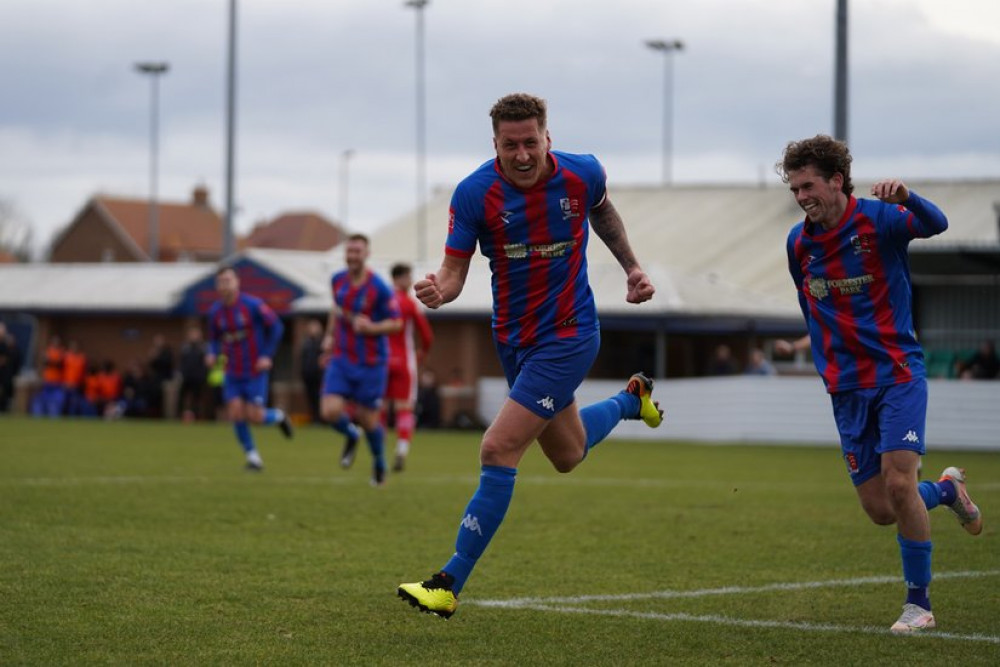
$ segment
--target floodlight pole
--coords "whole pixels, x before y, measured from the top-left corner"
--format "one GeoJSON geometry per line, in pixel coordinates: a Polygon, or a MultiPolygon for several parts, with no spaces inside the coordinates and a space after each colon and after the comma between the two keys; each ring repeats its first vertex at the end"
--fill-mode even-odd
{"type": "Polygon", "coordinates": [[[223,259],[231,256],[235,249],[233,229],[234,203],[235,124],[236,108],[236,50],[237,34],[236,27],[237,11],[236,0],[230,0],[228,18],[228,56],[226,110],[226,129],[225,216],[223,234],[222,253],[223,259]]]}
{"type": "Polygon", "coordinates": [[[645,40],[645,44],[648,48],[664,53],[663,123],[662,179],[665,186],[672,185],[672,134],[673,60],[672,56],[674,52],[683,50],[684,46],[683,42],[678,39],[667,40],[661,39],[645,40]]]}
{"type": "Polygon", "coordinates": [[[355,153],[354,149],[346,149],[341,153],[340,174],[340,187],[339,204],[340,208],[339,217],[339,224],[346,230],[348,222],[348,205],[349,183],[349,160],[355,153]]]}
{"type": "Polygon", "coordinates": [[[159,241],[158,196],[158,163],[159,141],[159,78],[169,70],[169,64],[165,62],[141,62],[135,64],[135,69],[142,74],[149,75],[152,83],[151,88],[150,156],[150,192],[148,222],[149,248],[149,262],[159,262],[159,241]]]}
{"type": "Polygon", "coordinates": [[[835,85],[834,98],[835,102],[834,115],[834,138],[844,142],[848,142],[848,0],[837,0],[836,24],[835,85]]]}
{"type": "Polygon", "coordinates": [[[427,226],[426,199],[426,105],[425,96],[424,9],[431,0],[406,0],[405,6],[416,9],[416,51],[415,55],[416,73],[416,139],[417,163],[416,168],[417,180],[417,258],[419,262],[425,261],[427,256],[427,247],[426,230],[427,226]]]}

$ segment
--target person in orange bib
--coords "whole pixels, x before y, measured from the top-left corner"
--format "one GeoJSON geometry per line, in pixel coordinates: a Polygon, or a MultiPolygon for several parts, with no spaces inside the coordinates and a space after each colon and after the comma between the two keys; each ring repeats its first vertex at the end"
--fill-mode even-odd
{"type": "Polygon", "coordinates": [[[65,414],[78,416],[83,414],[83,386],[87,363],[86,355],[80,350],[77,341],[69,340],[64,356],[63,365],[63,382],[65,389],[65,414]]]}
{"type": "Polygon", "coordinates": [[[59,336],[53,334],[43,355],[41,365],[42,387],[33,405],[32,413],[38,416],[57,417],[61,415],[65,401],[64,371],[65,349],[59,336]]]}

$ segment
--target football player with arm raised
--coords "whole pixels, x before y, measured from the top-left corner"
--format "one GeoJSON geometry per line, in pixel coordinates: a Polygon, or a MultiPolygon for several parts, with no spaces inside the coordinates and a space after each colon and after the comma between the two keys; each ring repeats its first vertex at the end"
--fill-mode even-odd
{"type": "Polygon", "coordinates": [[[908,633],[935,627],[928,591],[931,578],[931,535],[928,511],[942,504],[951,509],[967,532],[977,536],[982,530],[982,516],[966,490],[964,470],[948,466],[937,482],[918,481],[918,463],[925,450],[927,387],[923,353],[914,333],[907,254],[909,242],[942,233],[948,226],[946,217],[933,203],[919,196],[898,179],[878,180],[871,189],[872,199],[855,198],[850,174],[851,156],[845,143],[823,135],[788,144],[776,168],[807,217],[790,230],[786,245],[789,268],[809,334],[793,343],[786,341],[777,348],[786,352],[811,346],[814,363],[829,392],[847,469],[865,513],[878,525],[895,525],[907,592],[902,614],[890,629],[896,633],[908,633]]]}
{"type": "Polygon", "coordinates": [[[587,272],[586,247],[591,226],[625,271],[625,299],[635,305],[651,299],[655,289],[633,253],[621,219],[607,195],[604,169],[594,156],[552,151],[544,99],[515,93],[499,100],[491,110],[495,156],[460,183],[453,197],[444,259],[438,271],[415,283],[415,295],[427,308],[438,308],[460,296],[476,245],[488,259],[492,277],[494,342],[511,391],[480,443],[480,484],[461,516],[453,556],[427,581],[399,585],[398,595],[419,609],[448,619],[455,611],[460,593],[475,565],[500,526],[512,498],[518,465],[527,448],[536,441],[558,472],[570,472],[624,419],[641,419],[652,428],[660,425],[663,413],[651,398],[653,382],[641,373],[633,374],[624,390],[603,401],[579,409],[573,397],[597,356],[601,332],[587,272]]]}

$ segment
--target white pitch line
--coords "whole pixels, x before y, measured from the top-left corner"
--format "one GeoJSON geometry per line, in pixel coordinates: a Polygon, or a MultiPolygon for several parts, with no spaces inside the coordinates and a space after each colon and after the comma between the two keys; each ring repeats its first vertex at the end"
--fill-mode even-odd
{"type": "MultiPolygon", "coordinates": [[[[603,610],[580,607],[568,607],[557,605],[535,604],[526,604],[517,608],[538,611],[635,618],[669,621],[701,622],[740,627],[789,629],[802,631],[823,632],[861,633],[879,635],[893,635],[888,629],[869,626],[841,626],[832,624],[785,621],[740,619],[717,615],[695,615],[684,613],[635,612],[623,610],[603,610]]],[[[1000,644],[1000,636],[949,633],[932,630],[924,633],[914,633],[905,637],[983,642],[993,644],[1000,644]]]]}
{"type": "MultiPolygon", "coordinates": [[[[218,477],[194,476],[97,476],[93,477],[36,478],[0,479],[0,486],[61,486],[147,484],[218,484],[222,479],[218,477]]],[[[273,484],[344,484],[351,482],[354,478],[337,476],[327,477],[288,477],[260,476],[256,473],[230,479],[239,481],[254,478],[254,483],[273,484]]]]}
{"type": "MultiPolygon", "coordinates": [[[[830,587],[896,583],[901,582],[901,576],[876,576],[847,579],[804,582],[776,583],[753,587],[726,587],[686,591],[678,590],[671,590],[642,593],[533,598],[518,598],[503,600],[467,600],[468,604],[489,607],[514,608],[523,608],[535,605],[562,604],[575,604],[598,601],[633,601],[651,599],[697,598],[718,595],[730,595],[749,594],[780,591],[790,591],[830,587]]],[[[966,571],[934,573],[933,580],[960,578],[977,578],[1000,576],[1000,569],[986,571],[966,571]]]]}

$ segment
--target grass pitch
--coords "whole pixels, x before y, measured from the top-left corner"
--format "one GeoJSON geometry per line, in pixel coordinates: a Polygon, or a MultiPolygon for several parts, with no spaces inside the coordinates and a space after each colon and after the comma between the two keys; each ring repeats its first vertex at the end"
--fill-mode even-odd
{"type": "Polygon", "coordinates": [[[272,427],[253,430],[267,467],[261,474],[243,472],[241,454],[228,426],[147,422],[53,421],[0,418],[0,664],[68,665],[91,664],[569,665],[762,664],[999,664],[1000,641],[1000,457],[995,453],[931,452],[923,463],[929,477],[950,464],[967,467],[972,495],[984,510],[986,528],[979,538],[969,538],[945,509],[933,511],[936,630],[919,637],[894,637],[886,632],[904,601],[894,529],[872,526],[858,505],[835,448],[717,446],[608,440],[569,476],[555,473],[535,447],[523,462],[508,517],[463,592],[459,609],[450,622],[419,613],[394,596],[397,583],[424,579],[448,560],[464,506],[478,483],[478,434],[418,432],[408,468],[379,490],[368,485],[370,457],[361,450],[352,471],[339,470],[340,438],[325,428],[302,428],[289,443],[272,427]]]}

